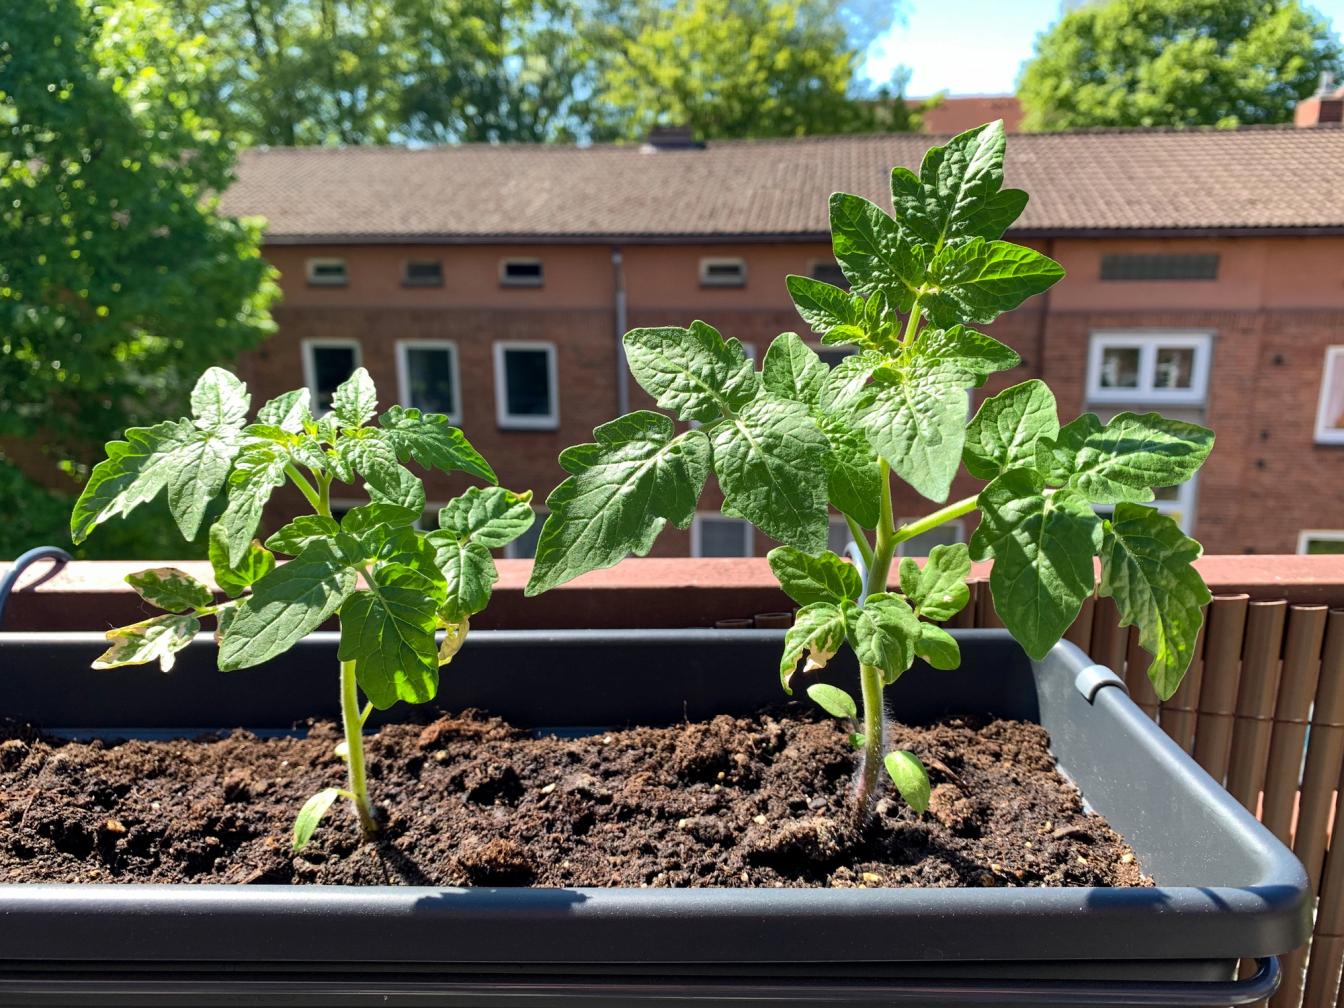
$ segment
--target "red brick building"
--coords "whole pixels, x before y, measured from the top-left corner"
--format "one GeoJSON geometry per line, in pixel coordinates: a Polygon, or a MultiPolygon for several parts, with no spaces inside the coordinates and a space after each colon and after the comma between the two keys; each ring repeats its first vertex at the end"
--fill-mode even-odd
{"type": "MultiPolygon", "coordinates": [[[[385,398],[452,413],[513,489],[535,489],[538,503],[563,476],[555,455],[616,413],[650,404],[623,372],[618,336],[629,327],[706,321],[761,352],[778,332],[803,330],[783,286],[789,272],[832,278],[825,200],[832,190],[858,192],[884,204],[892,165],[916,166],[933,137],[887,136],[608,147],[510,146],[258,150],[247,153],[224,208],[269,219],[267,254],[283,274],[278,334],[242,364],[259,396],[307,384],[320,399],[358,362],[370,370],[385,398]]],[[[1020,351],[1027,365],[977,395],[1038,375],[1056,390],[1065,420],[1081,411],[1157,410],[1201,421],[1217,431],[1217,448],[1195,484],[1162,502],[1214,553],[1335,549],[1344,536],[1344,128],[1307,118],[1305,127],[1016,135],[1008,143],[1007,183],[1029,190],[1032,201],[1011,236],[1060,260],[1068,278],[990,328],[1020,351]]],[[[691,533],[665,532],[655,549],[662,555],[762,553],[772,544],[737,521],[720,516],[711,490],[691,533]]],[[[899,517],[923,514],[930,505],[909,492],[898,499],[899,517]]],[[[448,496],[457,483],[432,483],[431,498],[448,496]]],[[[974,492],[975,482],[963,478],[953,496],[974,492]]]]}

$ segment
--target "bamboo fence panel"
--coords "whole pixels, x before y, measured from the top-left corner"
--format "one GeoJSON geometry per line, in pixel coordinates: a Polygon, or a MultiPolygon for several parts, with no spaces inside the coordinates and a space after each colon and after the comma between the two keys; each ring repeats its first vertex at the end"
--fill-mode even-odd
{"type": "Polygon", "coordinates": [[[1274,707],[1280,675],[1280,661],[1287,604],[1284,600],[1251,602],[1249,606],[1231,750],[1227,774],[1227,790],[1253,813],[1258,812],[1258,801],[1268,755],[1274,707]]]}
{"type": "Polygon", "coordinates": [[[1203,681],[1204,661],[1203,657],[1209,608],[1206,606],[1191,665],[1181,684],[1172,696],[1160,706],[1160,726],[1187,753],[1193,753],[1198,709],[1197,705],[1203,681]]]}
{"type": "Polygon", "coordinates": [[[1199,698],[1194,753],[1196,761],[1216,780],[1221,782],[1225,777],[1230,746],[1240,672],[1240,661],[1249,601],[1248,594],[1214,596],[1210,604],[1208,628],[1206,632],[1204,681],[1199,698]]]}

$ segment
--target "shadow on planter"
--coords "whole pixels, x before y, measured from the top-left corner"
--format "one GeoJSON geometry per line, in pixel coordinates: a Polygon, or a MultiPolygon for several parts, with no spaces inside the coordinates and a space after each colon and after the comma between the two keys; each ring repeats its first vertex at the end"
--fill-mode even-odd
{"type": "MultiPolygon", "coordinates": [[[[1131,845],[1159,888],[815,889],[442,889],[425,887],[0,885],[0,1004],[223,1005],[244,997],[253,1005],[531,1005],[561,1002],[689,1004],[709,1000],[802,1005],[858,1004],[1229,1005],[1262,1000],[1278,983],[1276,956],[1304,943],[1310,928],[1307,878],[1294,857],[1183,753],[1129,700],[1119,679],[1066,642],[1033,663],[1003,630],[957,631],[964,666],[948,673],[918,665],[887,691],[894,711],[914,722],[959,712],[1036,720],[1048,730],[1061,769],[1131,845]],[[1242,958],[1262,960],[1253,978],[1231,980],[1242,958]]],[[[685,631],[476,632],[445,674],[437,707],[485,709],[520,726],[593,729],[747,713],[780,700],[777,670],[782,631],[685,631]]],[[[214,641],[204,635],[182,652],[172,676],[139,666],[96,672],[87,667],[105,644],[97,634],[4,634],[0,636],[0,712],[78,735],[175,735],[235,726],[280,731],[309,716],[333,716],[336,634],[315,634],[269,665],[228,675],[214,670],[214,641]]],[[[835,684],[853,683],[852,655],[825,670],[835,684]]]]}

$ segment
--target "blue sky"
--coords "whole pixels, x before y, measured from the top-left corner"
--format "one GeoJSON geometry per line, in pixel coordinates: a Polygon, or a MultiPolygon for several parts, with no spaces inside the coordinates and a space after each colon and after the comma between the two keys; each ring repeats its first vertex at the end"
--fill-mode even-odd
{"type": "MultiPolygon", "coordinates": [[[[906,0],[904,21],[875,41],[869,55],[871,74],[876,80],[886,80],[892,67],[903,64],[913,72],[905,94],[921,98],[945,90],[954,95],[1011,93],[1020,67],[1032,54],[1035,36],[1057,20],[1061,9],[1060,0],[906,0]],[[949,58],[949,53],[957,53],[955,61],[949,58]]],[[[1344,0],[1320,0],[1308,4],[1332,21],[1337,32],[1344,27],[1344,0]]]]}

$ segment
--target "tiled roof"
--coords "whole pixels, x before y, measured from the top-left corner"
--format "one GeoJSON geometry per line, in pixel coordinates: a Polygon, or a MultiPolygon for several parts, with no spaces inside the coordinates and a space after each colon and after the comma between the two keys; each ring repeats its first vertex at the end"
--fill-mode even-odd
{"type": "MultiPolygon", "coordinates": [[[[963,95],[965,96],[943,96],[934,107],[922,113],[922,131],[931,134],[955,134],[997,118],[1003,118],[1007,132],[1013,133],[1018,129],[1023,115],[1019,100],[1015,95],[963,95]]],[[[917,106],[922,104],[922,100],[911,100],[911,104],[917,106]]]]}
{"type": "MultiPolygon", "coordinates": [[[[438,241],[727,238],[734,236],[817,237],[827,232],[826,197],[834,190],[856,192],[886,204],[888,171],[894,164],[916,167],[925,149],[941,138],[919,135],[864,136],[711,143],[703,149],[651,150],[630,146],[465,145],[415,149],[364,147],[249,150],[242,156],[238,180],[223,197],[227,213],[265,216],[272,241],[438,241]]],[[[1344,127],[1262,127],[1233,130],[1117,130],[1012,136],[1008,142],[1007,183],[1029,190],[1032,199],[1017,229],[1030,233],[1270,229],[1344,229],[1344,127]]]]}

